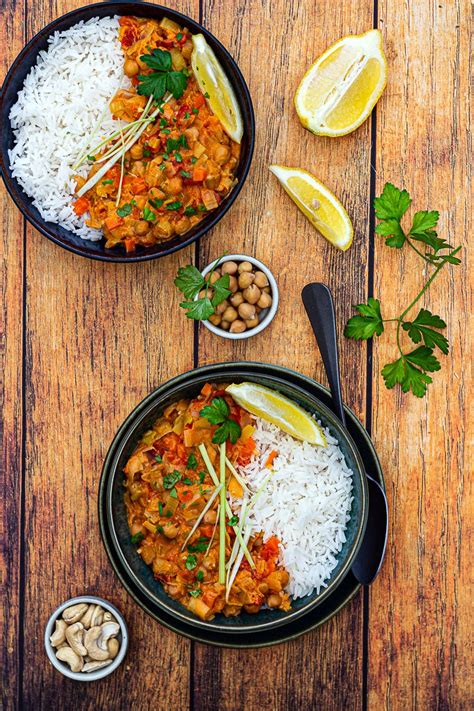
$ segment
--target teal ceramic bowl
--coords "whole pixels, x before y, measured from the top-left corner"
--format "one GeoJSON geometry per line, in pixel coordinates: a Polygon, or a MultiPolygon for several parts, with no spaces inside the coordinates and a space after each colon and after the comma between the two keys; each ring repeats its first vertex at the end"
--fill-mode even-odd
{"type": "Polygon", "coordinates": [[[368,506],[367,485],[363,462],[351,437],[328,407],[308,391],[285,378],[289,371],[274,365],[256,364],[255,373],[249,372],[249,363],[226,363],[199,368],[172,379],[158,388],[142,401],[128,417],[115,436],[104,463],[100,486],[100,497],[105,503],[105,515],[100,515],[101,533],[112,549],[111,561],[118,573],[115,558],[119,560],[122,579],[169,615],[182,623],[198,627],[203,631],[226,633],[262,633],[280,625],[288,624],[307,613],[329,597],[348,573],[359,548],[365,530],[368,506]],[[195,397],[206,382],[229,383],[245,381],[257,382],[280,392],[314,414],[338,441],[348,466],[353,471],[352,484],[353,501],[346,533],[346,541],[337,557],[337,564],[325,588],[292,602],[292,609],[288,612],[265,609],[254,615],[245,613],[230,619],[218,614],[211,622],[198,619],[165,593],[160,582],[154,578],[151,568],[144,563],[131,542],[124,503],[123,468],[142,435],[162,413],[166,406],[179,399],[195,397]]]}

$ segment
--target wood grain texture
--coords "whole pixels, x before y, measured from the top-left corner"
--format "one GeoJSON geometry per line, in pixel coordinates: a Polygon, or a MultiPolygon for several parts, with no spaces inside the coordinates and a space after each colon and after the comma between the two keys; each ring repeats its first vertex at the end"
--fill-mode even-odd
{"type": "MultiPolygon", "coordinates": [[[[341,141],[315,137],[300,126],[293,105],[293,95],[306,68],[327,46],[345,34],[362,32],[372,26],[372,2],[346,3],[336,7],[333,2],[210,2],[203,5],[203,23],[231,50],[248,82],[255,107],[257,127],[255,154],[249,179],[231,212],[202,244],[201,265],[206,264],[226,250],[254,255],[263,260],[275,273],[281,293],[281,307],[272,325],[259,336],[235,344],[201,330],[199,340],[199,363],[244,359],[283,364],[324,381],[321,362],[300,296],[303,286],[310,281],[326,281],[334,291],[340,332],[353,302],[365,298],[367,290],[368,212],[370,169],[370,123],[341,141]],[[268,165],[273,162],[310,169],[342,199],[355,223],[355,244],[347,254],[338,252],[316,233],[269,172],[268,165]]],[[[195,708],[250,709],[320,708],[325,709],[362,708],[363,614],[361,595],[331,623],[301,639],[264,653],[264,669],[261,652],[220,651],[198,646],[194,655],[195,708]],[[315,658],[315,650],[325,650],[315,658]]],[[[349,360],[346,353],[354,348],[341,340],[345,397],[363,420],[365,407],[365,345],[349,360]]]]}
{"type": "MultiPolygon", "coordinates": [[[[379,374],[382,365],[395,357],[394,334],[384,336],[375,347],[373,411],[375,442],[385,467],[391,511],[390,542],[386,565],[370,593],[369,709],[469,709],[474,703],[472,668],[472,568],[472,449],[469,456],[465,427],[469,422],[470,356],[468,322],[473,307],[469,299],[468,253],[462,250],[463,266],[445,269],[418,307],[426,307],[447,321],[451,351],[448,357],[441,355],[442,370],[434,375],[425,400],[386,390],[379,374]]],[[[382,2],[379,9],[380,24],[388,52],[391,79],[379,108],[377,127],[377,190],[388,180],[412,193],[414,208],[440,210],[440,234],[452,244],[466,244],[472,230],[472,194],[470,190],[470,136],[468,47],[470,22],[468,2],[427,2],[416,1],[409,3],[382,2]]],[[[374,294],[395,314],[411,301],[426,280],[419,257],[390,250],[376,238],[374,294]]]]}
{"type": "MultiPolygon", "coordinates": [[[[60,602],[72,596],[85,593],[98,594],[113,602],[125,615],[131,635],[129,656],[118,672],[97,683],[81,685],[80,709],[188,709],[190,642],[166,630],[151,619],[127,596],[113,573],[100,540],[97,516],[97,490],[103,459],[116,430],[131,409],[159,383],[193,366],[193,325],[182,322],[179,344],[171,315],[178,310],[178,293],[169,287],[178,264],[178,257],[135,265],[102,264],[74,257],[28,228],[27,237],[27,316],[25,377],[27,414],[25,478],[25,567],[22,573],[25,585],[23,704],[28,709],[58,708],[70,709],[77,703],[78,685],[57,673],[46,660],[42,637],[44,626],[52,610],[60,602]]],[[[76,0],[51,5],[34,2],[28,6],[28,37],[55,17],[82,4],[76,0]]],[[[179,8],[197,16],[199,7],[191,2],[179,8]]],[[[192,250],[185,251],[179,259],[191,260],[192,250]]]]}
{"type": "MultiPolygon", "coordinates": [[[[22,481],[21,472],[22,437],[22,374],[24,222],[22,216],[13,206],[2,185],[0,196],[0,241],[3,267],[1,276],[0,331],[0,432],[2,443],[2,464],[0,468],[0,490],[2,494],[0,508],[0,586],[3,604],[0,608],[0,656],[1,677],[0,707],[6,710],[12,708],[19,691],[20,633],[20,546],[22,481]]],[[[13,56],[20,51],[24,43],[24,6],[11,4],[5,7],[0,20],[0,47],[11,47],[11,57],[2,51],[0,60],[2,80],[5,75],[13,56]]]]}

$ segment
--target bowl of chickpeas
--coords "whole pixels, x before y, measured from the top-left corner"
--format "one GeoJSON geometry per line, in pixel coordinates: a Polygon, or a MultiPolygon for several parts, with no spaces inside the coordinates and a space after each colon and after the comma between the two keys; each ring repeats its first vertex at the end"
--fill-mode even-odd
{"type": "MultiPolygon", "coordinates": [[[[256,258],[239,254],[230,254],[220,259],[216,267],[216,261],[211,262],[201,273],[205,279],[211,271],[210,286],[222,276],[228,273],[231,295],[216,307],[213,315],[201,322],[213,333],[222,337],[234,340],[239,340],[251,337],[263,331],[272,321],[278,308],[279,294],[276,281],[269,268],[256,258]]],[[[199,293],[195,299],[201,298],[199,293]]]]}

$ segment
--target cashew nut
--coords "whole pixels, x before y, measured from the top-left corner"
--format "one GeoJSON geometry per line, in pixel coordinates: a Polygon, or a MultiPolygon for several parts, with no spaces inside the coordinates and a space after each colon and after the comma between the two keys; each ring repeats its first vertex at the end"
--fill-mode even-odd
{"type": "Polygon", "coordinates": [[[108,642],[111,637],[115,637],[120,632],[120,626],[115,622],[107,622],[99,626],[95,626],[86,632],[84,640],[84,646],[86,647],[87,653],[91,658],[98,661],[102,661],[109,658],[108,642]]]}
{"type": "Polygon", "coordinates": [[[87,610],[88,606],[86,603],[80,603],[65,609],[62,614],[63,618],[67,624],[72,624],[79,621],[84,614],[87,610]]]}
{"type": "Polygon", "coordinates": [[[101,625],[103,620],[103,612],[104,612],[101,606],[100,605],[96,605],[91,617],[90,624],[90,628],[101,625]]]}
{"type": "Polygon", "coordinates": [[[117,656],[120,646],[119,640],[114,637],[109,639],[107,645],[109,653],[109,658],[113,659],[117,656]]]}
{"type": "Polygon", "coordinates": [[[89,604],[86,612],[83,616],[80,621],[85,629],[89,629],[91,625],[91,621],[96,605],[94,604],[89,604]]]}
{"type": "Polygon", "coordinates": [[[67,663],[73,672],[78,672],[82,670],[83,666],[83,661],[82,657],[78,655],[69,647],[64,647],[56,651],[56,656],[58,659],[67,663]]]}
{"type": "Polygon", "coordinates": [[[57,647],[64,642],[66,638],[65,633],[67,626],[66,622],[60,619],[56,620],[56,624],[54,633],[50,637],[50,642],[53,647],[57,647]]]}
{"type": "Polygon", "coordinates": [[[100,661],[94,661],[86,663],[82,669],[83,672],[91,672],[108,665],[112,663],[112,659],[106,659],[108,660],[100,661]]]}
{"type": "Polygon", "coordinates": [[[83,645],[84,632],[84,628],[82,622],[78,622],[73,624],[66,629],[66,638],[72,650],[77,654],[84,657],[87,653],[87,649],[83,645]]]}
{"type": "Polygon", "coordinates": [[[105,611],[103,617],[103,623],[111,621],[114,622],[116,621],[112,614],[108,611],[105,611]]]}

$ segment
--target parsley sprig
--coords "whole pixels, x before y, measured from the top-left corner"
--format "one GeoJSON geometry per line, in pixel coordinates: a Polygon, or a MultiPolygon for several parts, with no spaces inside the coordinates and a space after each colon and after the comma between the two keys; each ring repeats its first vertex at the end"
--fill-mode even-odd
{"type": "Polygon", "coordinates": [[[235,444],[241,433],[241,427],[236,421],[229,417],[230,411],[229,406],[223,397],[217,397],[212,400],[210,405],[205,406],[200,412],[200,415],[208,420],[212,424],[219,424],[220,426],[215,432],[212,441],[217,444],[221,444],[230,438],[231,443],[235,444]]]}
{"type": "Polygon", "coordinates": [[[151,53],[140,56],[140,60],[154,71],[148,74],[138,76],[139,82],[137,89],[138,94],[148,96],[152,96],[157,100],[161,98],[169,91],[178,100],[183,94],[187,84],[187,75],[182,71],[173,71],[171,54],[168,50],[154,49],[151,53]]]}
{"type": "Polygon", "coordinates": [[[215,312],[215,308],[227,298],[231,293],[229,286],[230,284],[230,278],[228,274],[224,274],[211,285],[210,281],[213,273],[221,258],[214,263],[213,268],[205,279],[194,265],[189,265],[179,268],[177,276],[174,281],[175,286],[182,292],[186,300],[180,303],[181,307],[187,310],[186,316],[191,319],[198,320],[206,320],[215,312]],[[205,295],[199,299],[194,300],[201,290],[205,290],[205,295]],[[208,290],[212,290],[212,295],[208,296],[208,290]]]}
{"type": "Polygon", "coordinates": [[[422,289],[403,312],[399,316],[383,319],[379,300],[370,296],[366,304],[359,304],[354,307],[358,314],[348,320],[344,333],[346,337],[364,341],[384,333],[384,323],[396,322],[396,341],[399,357],[383,367],[381,373],[389,390],[399,383],[404,393],[411,391],[417,397],[423,397],[432,379],[428,374],[440,370],[441,365],[435,354],[436,348],[446,355],[449,350],[448,340],[438,330],[446,328],[446,323],[441,317],[422,307],[413,320],[407,320],[407,315],[426,292],[442,268],[447,264],[458,265],[461,260],[455,256],[461,247],[454,248],[437,235],[436,229],[439,217],[438,211],[420,211],[415,213],[409,230],[403,229],[401,221],[413,201],[406,190],[400,190],[388,182],[381,195],[374,200],[375,214],[379,221],[376,227],[376,233],[386,237],[385,244],[390,247],[400,249],[407,244],[430,266],[434,266],[435,270],[422,289]],[[414,344],[423,344],[410,351],[405,351],[401,342],[402,332],[406,333],[414,344]]]}

